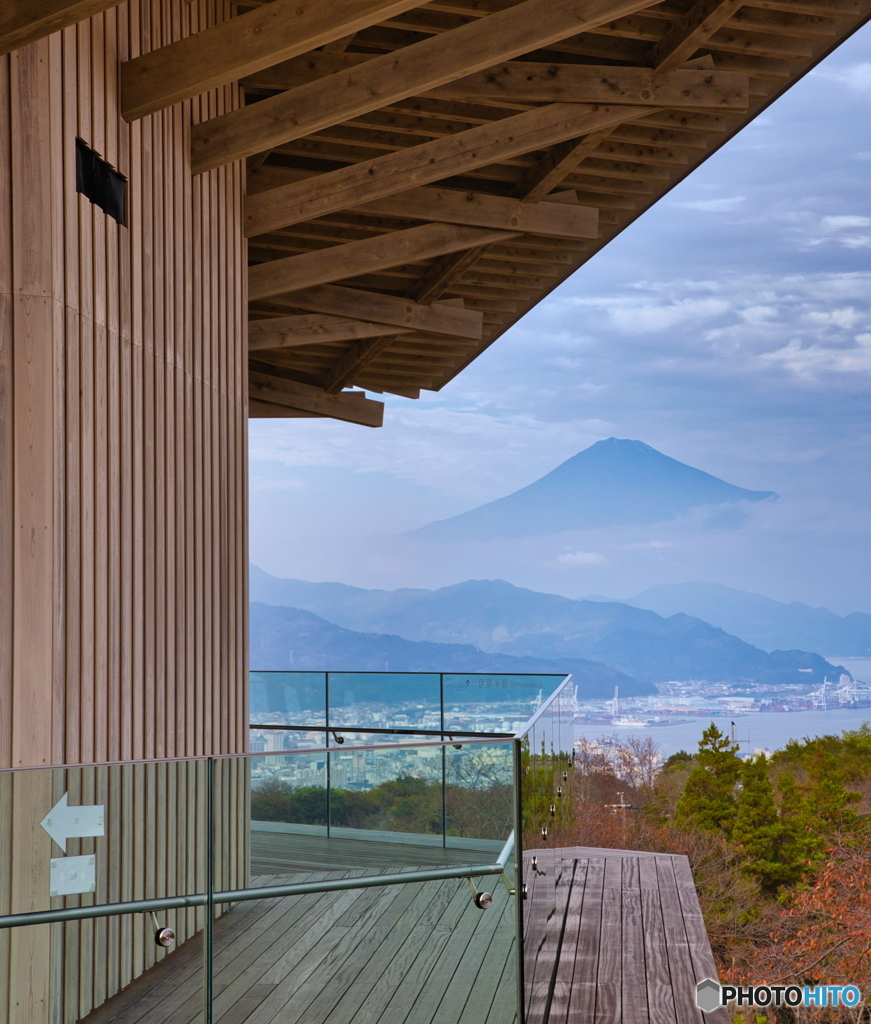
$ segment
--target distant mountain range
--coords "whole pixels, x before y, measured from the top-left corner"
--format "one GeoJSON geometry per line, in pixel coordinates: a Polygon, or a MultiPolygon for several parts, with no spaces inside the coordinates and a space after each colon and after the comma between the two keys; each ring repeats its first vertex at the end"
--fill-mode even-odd
{"type": "Polygon", "coordinates": [[[734,505],[740,502],[757,502],[778,497],[774,492],[746,490],[662,454],[642,441],[611,438],[594,444],[533,483],[509,495],[446,520],[433,522],[412,532],[409,536],[436,542],[462,542],[545,535],[566,531],[648,524],[670,520],[696,507],[734,505]]]}
{"type": "Polygon", "coordinates": [[[798,602],[782,603],[755,593],[735,589],[722,585],[698,581],[679,584],[664,584],[653,587],[624,602],[666,616],[682,612],[705,620],[765,650],[797,648],[808,649],[842,657],[871,657],[871,614],[853,613],[841,617],[825,608],[814,608],[798,602]]]}
{"type": "MultiPolygon", "coordinates": [[[[491,673],[514,674],[572,674],[580,695],[589,699],[612,697],[616,685],[625,697],[656,692],[653,686],[604,665],[576,658],[566,658],[555,661],[538,658],[486,653],[470,645],[411,641],[398,636],[361,633],[342,628],[306,611],[254,602],[250,606],[250,655],[252,671],[309,671],[491,673]]],[[[402,698],[403,681],[395,680],[396,690],[385,690],[386,681],[380,679],[370,682],[374,692],[367,694],[364,681],[355,682],[354,691],[358,700],[378,699],[387,700],[402,698]]]]}
{"type": "MultiPolygon", "coordinates": [[[[825,676],[835,680],[843,670],[817,655],[800,650],[766,652],[697,618],[682,613],[665,618],[653,612],[617,602],[578,601],[515,587],[504,581],[471,581],[437,590],[371,591],[335,583],[313,583],[272,577],[255,566],[251,566],[251,597],[253,601],[307,611],[347,630],[439,644],[467,645],[487,653],[548,660],[562,666],[577,660],[599,662],[642,682],[697,679],[754,681],[762,685],[790,683],[821,683],[825,676]]],[[[277,651],[269,639],[264,653],[276,654],[275,667],[291,667],[287,661],[291,632],[277,651]]],[[[269,667],[256,662],[259,655],[252,626],[252,667],[269,667]]]]}

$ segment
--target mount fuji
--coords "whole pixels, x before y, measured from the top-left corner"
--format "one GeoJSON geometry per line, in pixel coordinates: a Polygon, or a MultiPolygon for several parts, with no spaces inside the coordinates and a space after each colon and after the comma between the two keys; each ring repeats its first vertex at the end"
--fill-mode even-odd
{"type": "Polygon", "coordinates": [[[569,459],[538,480],[506,496],[453,517],[426,525],[406,535],[428,541],[455,543],[547,535],[566,531],[649,524],[671,520],[695,508],[714,505],[726,512],[737,511],[723,508],[745,502],[759,502],[778,498],[775,492],[748,490],[673,459],[640,441],[612,438],[598,442],[569,459]]]}

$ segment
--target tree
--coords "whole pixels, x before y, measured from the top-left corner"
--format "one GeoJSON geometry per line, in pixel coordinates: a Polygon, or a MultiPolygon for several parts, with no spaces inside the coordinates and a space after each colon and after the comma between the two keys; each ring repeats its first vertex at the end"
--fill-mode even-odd
{"type": "Polygon", "coordinates": [[[738,745],[730,742],[713,722],[703,733],[697,757],[697,766],[689,776],[682,796],[678,802],[675,813],[675,822],[680,826],[700,829],[730,835],[734,823],[736,811],[735,789],[740,775],[741,761],[737,756],[738,745]]]}
{"type": "Polygon", "coordinates": [[[796,820],[787,821],[787,815],[793,814],[795,806],[791,800],[782,805],[779,812],[769,774],[769,762],[763,753],[744,762],[741,773],[741,787],[737,799],[736,815],[731,838],[743,851],[743,871],[758,880],[763,891],[773,896],[781,886],[796,883],[802,877],[806,856],[806,846],[801,829],[795,829],[796,820]]]}
{"type": "Polygon", "coordinates": [[[635,789],[651,788],[657,776],[661,759],[660,747],[650,735],[639,736],[635,734],[631,734],[615,746],[613,758],[613,768],[617,777],[635,789]]]}
{"type": "Polygon", "coordinates": [[[692,755],[682,749],[668,756],[662,766],[663,771],[677,765],[690,763],[695,759],[692,755]]]}

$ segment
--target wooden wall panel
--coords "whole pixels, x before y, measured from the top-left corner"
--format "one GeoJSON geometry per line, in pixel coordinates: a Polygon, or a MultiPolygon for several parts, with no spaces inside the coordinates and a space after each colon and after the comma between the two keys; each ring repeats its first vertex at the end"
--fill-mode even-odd
{"type": "MultiPolygon", "coordinates": [[[[187,158],[190,125],[239,106],[239,90],[231,85],[129,125],[118,116],[118,63],[230,17],[230,0],[131,0],[0,59],[0,579],[0,768],[243,752],[247,744],[246,245],[240,228],[245,169],[238,163],[193,179],[187,158]],[[129,179],[127,227],[120,226],[75,191],[75,139],[79,137],[129,179]]],[[[47,868],[52,846],[36,823],[66,787],[73,802],[106,804],[106,840],[71,840],[67,855],[100,851],[97,894],[68,898],[68,906],[202,890],[205,764],[178,764],[0,774],[0,819],[31,838],[11,862],[0,855],[0,910],[48,907],[47,868]]],[[[0,934],[0,1019],[21,1024],[72,1024],[167,954],[153,944],[151,921],[137,915],[0,934]]],[[[233,762],[221,773],[217,804],[224,850],[218,882],[223,888],[247,883],[246,766],[233,762]]],[[[202,910],[164,914],[182,942],[202,926],[202,910]]]]}
{"type": "Polygon", "coordinates": [[[226,87],[128,126],[117,114],[117,62],[229,17],[229,0],[133,0],[2,58],[0,124],[0,469],[0,569],[11,584],[0,595],[0,700],[0,765],[12,766],[235,752],[245,743],[245,498],[244,248],[239,217],[244,181],[239,164],[192,179],[187,154],[189,126],[238,105],[237,88],[226,87]],[[129,178],[128,227],[121,227],[75,190],[75,137],[81,138],[129,178]]]}

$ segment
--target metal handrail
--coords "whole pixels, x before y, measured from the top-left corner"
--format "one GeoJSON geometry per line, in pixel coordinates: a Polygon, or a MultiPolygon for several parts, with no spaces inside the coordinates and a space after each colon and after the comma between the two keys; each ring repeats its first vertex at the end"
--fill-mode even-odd
{"type": "Polygon", "coordinates": [[[249,729],[268,729],[278,731],[320,732],[333,734],[352,733],[438,737],[443,739],[453,737],[473,737],[495,739],[513,739],[515,734],[498,732],[488,733],[477,731],[391,728],[377,728],[366,726],[338,725],[334,726],[294,725],[249,722],[249,729]]]}
{"type": "Polygon", "coordinates": [[[195,894],[136,901],[0,916],[0,929],[157,911],[162,910],[203,906],[213,903],[223,904],[289,896],[458,878],[470,878],[486,875],[502,875],[514,848],[515,834],[512,830],[495,862],[491,864],[349,878],[249,889],[231,890],[210,894],[195,894]]]}

